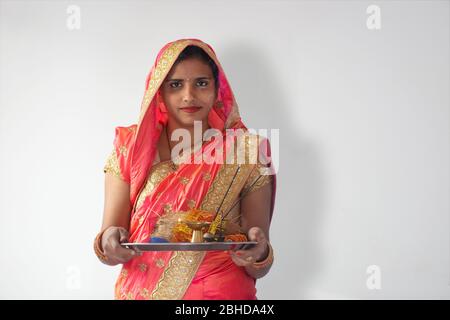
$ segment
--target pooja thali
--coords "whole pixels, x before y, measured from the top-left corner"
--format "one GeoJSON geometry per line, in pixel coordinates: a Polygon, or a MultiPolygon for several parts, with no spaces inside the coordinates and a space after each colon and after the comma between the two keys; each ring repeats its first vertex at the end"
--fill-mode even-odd
{"type": "Polygon", "coordinates": [[[243,242],[236,242],[229,241],[225,242],[203,242],[195,243],[191,242],[165,243],[122,243],[121,246],[138,251],[204,251],[215,251],[238,250],[243,250],[248,249],[253,247],[258,243],[253,241],[243,242]]]}

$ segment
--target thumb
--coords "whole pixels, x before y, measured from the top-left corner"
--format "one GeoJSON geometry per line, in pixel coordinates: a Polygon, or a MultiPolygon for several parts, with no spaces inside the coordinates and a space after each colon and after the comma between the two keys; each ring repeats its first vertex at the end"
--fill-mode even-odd
{"type": "Polygon", "coordinates": [[[259,242],[265,239],[264,233],[261,228],[257,227],[251,227],[248,232],[248,236],[249,240],[259,242]]]}
{"type": "Polygon", "coordinates": [[[122,228],[120,228],[119,231],[119,242],[121,243],[128,242],[129,237],[129,233],[126,229],[122,228]]]}

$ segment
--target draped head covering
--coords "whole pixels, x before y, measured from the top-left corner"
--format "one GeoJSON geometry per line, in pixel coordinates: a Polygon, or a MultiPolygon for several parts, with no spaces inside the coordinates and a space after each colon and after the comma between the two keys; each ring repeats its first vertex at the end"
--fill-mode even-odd
{"type": "Polygon", "coordinates": [[[129,179],[130,181],[130,199],[133,204],[139,192],[140,188],[145,181],[157,152],[157,144],[164,125],[167,123],[167,114],[162,112],[161,99],[158,99],[159,91],[161,85],[182,51],[188,46],[197,46],[204,50],[216,64],[218,68],[218,92],[216,101],[209,113],[208,120],[210,127],[223,131],[229,128],[240,129],[238,128],[246,129],[240,117],[236,101],[229,83],[212,47],[199,39],[188,38],[174,41],[167,44],[160,50],[146,81],[145,92],[141,106],[141,110],[136,130],[134,134],[134,143],[131,151],[129,179]]]}

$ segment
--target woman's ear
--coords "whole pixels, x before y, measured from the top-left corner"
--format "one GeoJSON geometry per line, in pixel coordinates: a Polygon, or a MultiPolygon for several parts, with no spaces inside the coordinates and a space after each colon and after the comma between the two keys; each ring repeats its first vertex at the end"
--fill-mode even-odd
{"type": "Polygon", "coordinates": [[[168,112],[163,100],[162,96],[160,92],[160,90],[159,89],[157,93],[156,100],[157,106],[162,113],[166,113],[168,112]]]}
{"type": "Polygon", "coordinates": [[[223,107],[223,103],[221,97],[219,93],[219,91],[217,88],[215,95],[214,104],[214,108],[219,109],[223,107]]]}

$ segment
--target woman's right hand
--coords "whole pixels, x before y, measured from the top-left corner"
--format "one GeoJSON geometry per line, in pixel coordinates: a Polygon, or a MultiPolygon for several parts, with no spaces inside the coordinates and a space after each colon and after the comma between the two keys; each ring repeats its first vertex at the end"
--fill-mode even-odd
{"type": "Polygon", "coordinates": [[[120,243],[125,243],[129,241],[128,239],[129,235],[128,231],[124,227],[119,227],[111,226],[104,231],[102,236],[101,243],[102,250],[107,259],[103,262],[108,265],[113,265],[122,264],[127,262],[139,254],[136,251],[122,247],[120,243]]]}

